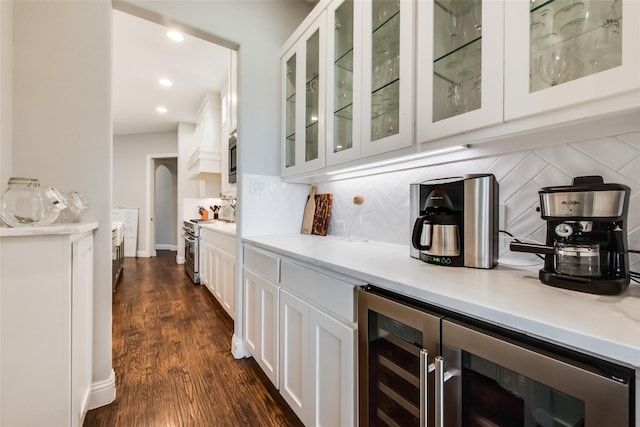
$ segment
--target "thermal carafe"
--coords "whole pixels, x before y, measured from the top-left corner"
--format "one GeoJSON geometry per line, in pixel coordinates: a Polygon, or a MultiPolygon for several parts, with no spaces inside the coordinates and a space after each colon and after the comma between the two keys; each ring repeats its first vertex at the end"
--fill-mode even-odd
{"type": "Polygon", "coordinates": [[[435,179],[410,185],[410,232],[412,243],[409,255],[428,263],[447,266],[462,266],[480,268],[492,268],[496,265],[498,256],[498,184],[493,174],[477,174],[457,177],[435,179]]]}

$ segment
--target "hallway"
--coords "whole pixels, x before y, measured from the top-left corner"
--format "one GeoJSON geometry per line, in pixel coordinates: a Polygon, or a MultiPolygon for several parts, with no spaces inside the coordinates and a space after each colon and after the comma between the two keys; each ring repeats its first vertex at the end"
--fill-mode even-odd
{"type": "Polygon", "coordinates": [[[175,252],[159,251],[155,258],[126,258],[124,270],[113,297],[113,365],[116,375],[116,400],[109,405],[88,412],[84,423],[85,427],[100,426],[104,427],[229,426],[301,426],[301,422],[287,405],[253,359],[235,360],[230,352],[233,322],[204,286],[193,286],[185,274],[182,265],[175,264],[175,252]]]}

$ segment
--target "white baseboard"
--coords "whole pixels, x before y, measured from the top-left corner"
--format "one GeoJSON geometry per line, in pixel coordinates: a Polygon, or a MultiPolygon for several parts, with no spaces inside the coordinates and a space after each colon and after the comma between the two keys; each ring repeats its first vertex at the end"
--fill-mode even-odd
{"type": "Polygon", "coordinates": [[[184,264],[185,260],[184,256],[176,256],[176,263],[179,264],[184,264]]]}
{"type": "Polygon", "coordinates": [[[232,338],[232,347],[231,351],[234,358],[239,359],[250,357],[252,356],[245,347],[243,341],[234,334],[232,338]]]}
{"type": "Polygon", "coordinates": [[[155,247],[156,250],[163,250],[176,251],[178,250],[178,246],[177,245],[165,244],[156,244],[155,247]]]}
{"type": "Polygon", "coordinates": [[[116,397],[115,376],[114,370],[112,368],[109,379],[93,383],[91,389],[88,408],[89,410],[104,406],[114,401],[116,397]]]}
{"type": "Polygon", "coordinates": [[[150,257],[149,253],[146,251],[137,251],[136,253],[136,257],[150,257]]]}

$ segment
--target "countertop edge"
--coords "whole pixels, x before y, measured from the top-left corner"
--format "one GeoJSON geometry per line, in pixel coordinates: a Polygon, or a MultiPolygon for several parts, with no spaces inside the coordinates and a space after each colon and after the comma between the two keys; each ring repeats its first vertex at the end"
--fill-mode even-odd
{"type": "Polygon", "coordinates": [[[100,227],[98,222],[82,222],[78,223],[55,224],[44,226],[40,226],[18,227],[14,228],[10,227],[0,227],[0,237],[40,236],[45,235],[60,235],[82,233],[94,230],[100,227]]]}
{"type": "MultiPolygon", "coordinates": [[[[246,243],[262,249],[274,252],[286,257],[326,269],[355,279],[364,283],[369,283],[422,301],[426,303],[462,314],[481,321],[489,323],[570,349],[636,368],[640,368],[640,345],[636,347],[627,343],[610,340],[600,335],[577,331],[539,319],[511,313],[483,305],[450,297],[439,293],[415,287],[410,284],[366,272],[356,268],[351,268],[345,264],[339,265],[302,253],[298,253],[285,247],[268,244],[269,236],[252,236],[241,239],[246,243]]],[[[378,242],[372,242],[385,247],[405,248],[404,246],[378,242]]],[[[544,291],[547,286],[540,284],[544,291]]],[[[415,263],[424,264],[414,259],[415,263]]],[[[410,258],[407,247],[407,258],[410,258]]]]}

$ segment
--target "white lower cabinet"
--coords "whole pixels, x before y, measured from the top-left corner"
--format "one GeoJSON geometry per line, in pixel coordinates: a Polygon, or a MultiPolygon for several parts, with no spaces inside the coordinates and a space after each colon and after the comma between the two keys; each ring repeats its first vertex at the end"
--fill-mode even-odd
{"type": "Polygon", "coordinates": [[[356,360],[355,355],[356,335],[354,293],[355,285],[335,277],[280,258],[275,254],[245,246],[244,289],[244,340],[245,346],[280,392],[287,403],[306,426],[355,426],[356,380],[356,360]]]}
{"type": "Polygon", "coordinates": [[[246,348],[253,356],[273,384],[278,388],[278,349],[279,287],[245,268],[244,273],[244,293],[245,301],[244,340],[246,348]]]}
{"type": "Polygon", "coordinates": [[[34,235],[4,236],[0,239],[3,254],[0,258],[0,361],[0,425],[16,427],[25,426],[82,426],[87,410],[92,385],[93,335],[93,232],[89,231],[75,234],[39,234],[34,235]]]}
{"type": "Polygon", "coordinates": [[[236,293],[235,284],[235,237],[208,229],[201,227],[200,232],[200,282],[204,284],[225,310],[234,320],[236,315],[235,304],[236,293]]]}
{"type": "Polygon", "coordinates": [[[355,402],[355,345],[356,329],[347,326],[313,307],[285,290],[281,288],[280,297],[280,387],[280,393],[306,426],[354,426],[355,402]]]}

